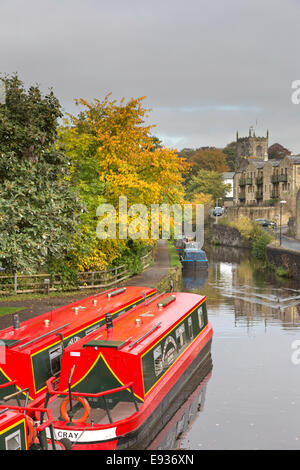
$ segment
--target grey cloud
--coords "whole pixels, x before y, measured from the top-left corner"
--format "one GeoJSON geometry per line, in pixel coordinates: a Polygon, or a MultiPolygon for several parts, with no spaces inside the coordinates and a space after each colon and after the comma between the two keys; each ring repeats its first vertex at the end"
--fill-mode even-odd
{"type": "Polygon", "coordinates": [[[135,97],[146,95],[145,105],[151,108],[150,122],[156,124],[154,132],[168,145],[197,147],[203,145],[223,146],[234,139],[236,130],[246,134],[250,125],[256,125],[257,133],[264,133],[269,128],[272,142],[278,141],[295,152],[300,152],[298,125],[300,106],[291,105],[291,82],[300,78],[298,62],[300,3],[294,0],[188,0],[184,2],[177,0],[113,0],[109,1],[93,0],[3,0],[0,5],[0,70],[9,73],[17,71],[26,84],[38,82],[44,90],[51,86],[67,112],[77,112],[73,99],[80,97],[88,99],[101,98],[111,91],[116,99],[135,97]]]}

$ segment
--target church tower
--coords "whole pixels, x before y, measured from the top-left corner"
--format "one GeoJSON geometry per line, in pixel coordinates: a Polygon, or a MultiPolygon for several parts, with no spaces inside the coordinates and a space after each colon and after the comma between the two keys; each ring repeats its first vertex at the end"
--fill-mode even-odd
{"type": "Polygon", "coordinates": [[[254,127],[250,127],[249,132],[249,136],[245,137],[239,137],[238,132],[237,133],[237,152],[236,150],[237,164],[241,158],[248,159],[255,159],[264,161],[268,153],[269,131],[267,131],[266,137],[257,137],[253,128],[254,127]]]}

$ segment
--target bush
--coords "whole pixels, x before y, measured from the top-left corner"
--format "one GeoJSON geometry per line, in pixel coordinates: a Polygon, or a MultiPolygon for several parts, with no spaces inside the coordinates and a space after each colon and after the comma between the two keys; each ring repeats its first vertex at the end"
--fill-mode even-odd
{"type": "Polygon", "coordinates": [[[271,241],[271,236],[264,232],[257,236],[256,238],[252,239],[252,253],[255,258],[265,262],[266,259],[266,247],[271,241]]]}
{"type": "Polygon", "coordinates": [[[280,277],[289,277],[289,274],[287,270],[286,272],[286,269],[280,266],[276,270],[276,275],[280,277]]]}

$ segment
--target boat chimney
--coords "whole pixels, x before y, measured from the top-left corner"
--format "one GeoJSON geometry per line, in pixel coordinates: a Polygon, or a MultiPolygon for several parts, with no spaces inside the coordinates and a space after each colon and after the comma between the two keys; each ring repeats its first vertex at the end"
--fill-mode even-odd
{"type": "Polygon", "coordinates": [[[19,316],[17,313],[13,315],[13,328],[15,329],[19,329],[20,327],[20,321],[19,316]]]}
{"type": "Polygon", "coordinates": [[[111,313],[106,313],[105,315],[106,329],[110,329],[113,328],[113,323],[111,313]]]}

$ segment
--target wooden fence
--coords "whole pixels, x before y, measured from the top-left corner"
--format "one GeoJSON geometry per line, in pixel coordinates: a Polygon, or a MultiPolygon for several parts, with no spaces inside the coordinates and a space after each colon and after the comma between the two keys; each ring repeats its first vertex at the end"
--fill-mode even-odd
{"type": "MultiPolygon", "coordinates": [[[[67,290],[94,289],[108,288],[125,280],[131,277],[131,273],[125,264],[105,271],[78,272],[75,280],[72,282],[62,279],[58,276],[52,276],[46,273],[40,274],[28,274],[0,275],[0,295],[4,295],[28,293],[48,293],[52,291],[67,290]]],[[[152,250],[141,258],[142,269],[144,270],[150,266],[153,260],[152,250]]]]}

